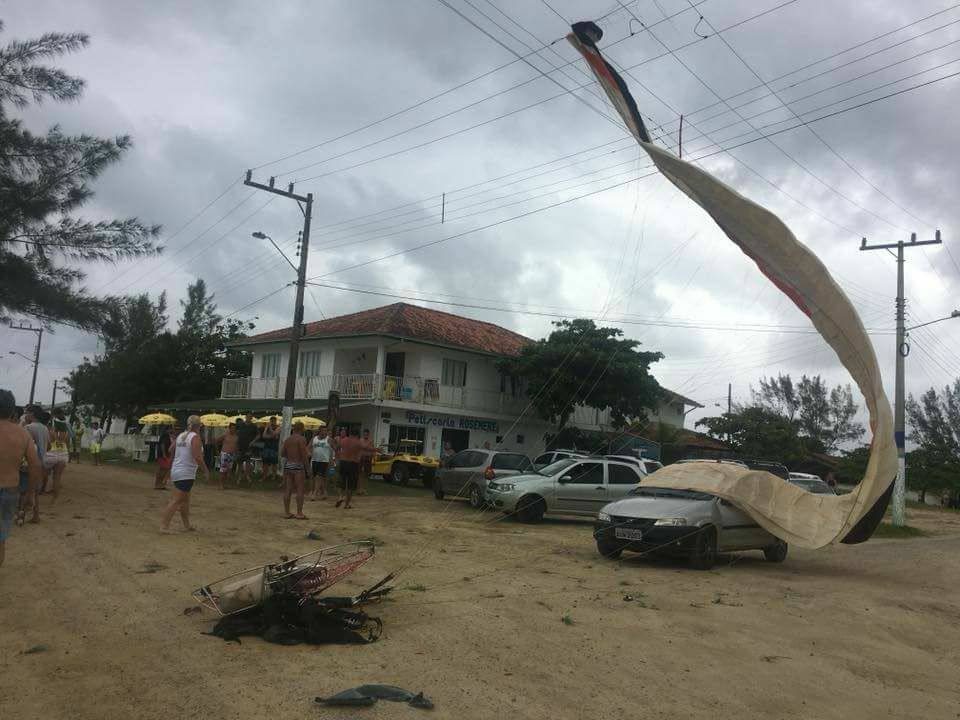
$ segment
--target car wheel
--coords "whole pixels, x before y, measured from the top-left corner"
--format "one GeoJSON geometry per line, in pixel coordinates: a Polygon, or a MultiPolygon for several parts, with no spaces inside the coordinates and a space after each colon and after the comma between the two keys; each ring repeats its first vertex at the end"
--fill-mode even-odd
{"type": "Polygon", "coordinates": [[[405,487],[408,485],[410,476],[410,470],[406,465],[400,464],[402,465],[395,466],[393,472],[393,478],[398,484],[405,487]]]}
{"type": "Polygon", "coordinates": [[[441,481],[439,477],[434,477],[433,482],[433,490],[435,498],[439,500],[443,500],[445,496],[442,486],[441,481]]]}
{"type": "Polygon", "coordinates": [[[596,543],[599,554],[606,558],[614,560],[618,559],[622,554],[624,548],[621,546],[613,545],[598,538],[596,543]]]}
{"type": "Polygon", "coordinates": [[[468,491],[468,497],[470,506],[475,509],[480,509],[485,505],[483,493],[480,487],[472,483],[468,491]]]}
{"type": "Polygon", "coordinates": [[[716,529],[713,527],[707,527],[700,530],[695,539],[694,548],[690,558],[690,563],[693,568],[701,570],[708,570],[712,569],[716,562],[718,551],[718,542],[716,529]]]}
{"type": "Polygon", "coordinates": [[[788,552],[788,545],[785,541],[777,539],[777,542],[763,549],[764,556],[767,561],[778,563],[782,562],[786,559],[788,552]]]}
{"type": "Polygon", "coordinates": [[[546,505],[544,499],[535,495],[522,497],[517,505],[517,509],[520,519],[529,523],[536,523],[541,521],[546,511],[546,505]]]}

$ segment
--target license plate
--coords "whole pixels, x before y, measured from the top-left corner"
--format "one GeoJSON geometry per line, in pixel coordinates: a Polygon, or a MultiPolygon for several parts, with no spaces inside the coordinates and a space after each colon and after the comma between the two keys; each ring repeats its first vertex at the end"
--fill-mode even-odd
{"type": "Polygon", "coordinates": [[[637,529],[625,528],[615,528],[615,538],[626,540],[637,541],[642,540],[642,531],[637,529]]]}

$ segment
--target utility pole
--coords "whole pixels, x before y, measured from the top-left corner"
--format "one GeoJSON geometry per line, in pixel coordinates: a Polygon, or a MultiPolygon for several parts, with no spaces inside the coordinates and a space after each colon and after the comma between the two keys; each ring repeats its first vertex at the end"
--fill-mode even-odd
{"type": "Polygon", "coordinates": [[[281,444],[290,434],[295,396],[300,338],[303,331],[303,304],[309,248],[309,240],[313,198],[313,194],[301,195],[294,193],[294,184],[290,183],[286,191],[275,188],[275,177],[270,177],[268,185],[252,182],[252,170],[248,170],[246,174],[245,185],[297,201],[304,218],[304,222],[299,253],[299,263],[297,269],[296,298],[289,350],[289,357],[282,411],[281,434],[281,444]]]}
{"type": "Polygon", "coordinates": [[[30,325],[25,325],[22,321],[18,326],[10,325],[11,329],[29,331],[37,334],[37,341],[33,363],[33,372],[29,400],[29,405],[34,403],[35,390],[37,374],[43,330],[42,328],[35,328],[30,325]]]}
{"type": "MultiPolygon", "coordinates": [[[[728,423],[732,412],[732,383],[728,383],[727,411],[728,423]]],[[[731,439],[731,435],[728,431],[727,436],[727,442],[730,443],[731,439]]]]}
{"type": "Polygon", "coordinates": [[[55,406],[59,379],[54,380],[53,388],[51,404],[51,413],[55,406]]]}
{"type": "Polygon", "coordinates": [[[898,459],[898,469],[893,491],[892,514],[893,525],[901,527],[905,525],[905,491],[906,471],[905,448],[905,359],[910,350],[906,343],[904,276],[904,248],[937,244],[942,244],[940,229],[936,231],[934,240],[917,241],[916,233],[912,233],[910,243],[900,242],[867,246],[866,237],[862,239],[860,250],[888,250],[896,249],[897,269],[896,328],[896,368],[894,414],[894,430],[898,459]]]}

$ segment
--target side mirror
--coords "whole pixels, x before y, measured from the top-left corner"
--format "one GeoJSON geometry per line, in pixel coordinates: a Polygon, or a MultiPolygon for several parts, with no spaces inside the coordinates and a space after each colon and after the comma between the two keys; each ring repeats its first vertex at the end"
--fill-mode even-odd
{"type": "Polygon", "coordinates": [[[724,506],[730,507],[733,506],[731,502],[725,499],[721,498],[720,500],[720,504],[724,506]]]}
{"type": "Polygon", "coordinates": [[[573,479],[571,475],[566,475],[559,478],[559,483],[564,484],[572,482],[573,479]]]}

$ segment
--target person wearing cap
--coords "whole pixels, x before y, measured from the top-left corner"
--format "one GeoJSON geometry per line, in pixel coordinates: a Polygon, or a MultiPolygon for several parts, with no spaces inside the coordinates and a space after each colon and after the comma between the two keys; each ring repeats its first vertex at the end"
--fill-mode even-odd
{"type": "Polygon", "coordinates": [[[187,421],[187,430],[179,434],[176,439],[171,474],[173,485],[173,496],[161,516],[161,532],[170,532],[170,523],[174,514],[179,512],[185,532],[196,529],[191,525],[189,517],[191,494],[198,470],[202,469],[205,478],[209,481],[209,473],[204,460],[202,443],[200,432],[202,428],[199,416],[191,415],[187,421]]]}

